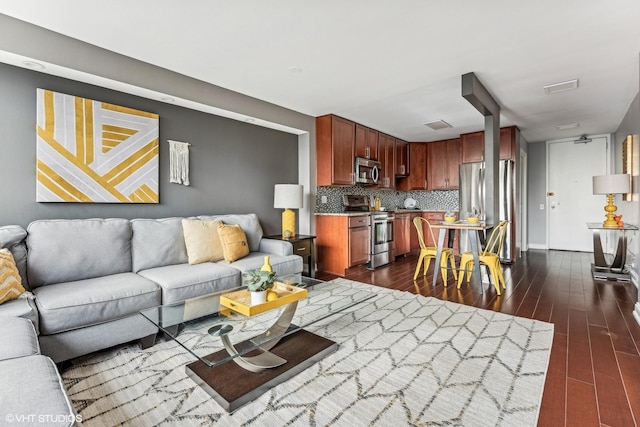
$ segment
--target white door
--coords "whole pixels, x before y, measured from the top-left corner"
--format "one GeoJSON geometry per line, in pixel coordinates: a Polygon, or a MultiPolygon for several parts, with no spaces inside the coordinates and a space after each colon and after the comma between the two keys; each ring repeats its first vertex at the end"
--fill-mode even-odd
{"type": "Polygon", "coordinates": [[[604,212],[603,208],[606,204],[606,197],[601,195],[593,195],[592,186],[592,177],[596,175],[603,175],[607,173],[608,151],[608,138],[604,136],[591,138],[591,143],[574,143],[573,140],[567,141],[548,142],[547,155],[548,187],[547,199],[548,217],[548,240],[550,249],[568,250],[589,252],[593,251],[592,232],[586,228],[586,222],[596,222],[604,220],[604,212]]]}

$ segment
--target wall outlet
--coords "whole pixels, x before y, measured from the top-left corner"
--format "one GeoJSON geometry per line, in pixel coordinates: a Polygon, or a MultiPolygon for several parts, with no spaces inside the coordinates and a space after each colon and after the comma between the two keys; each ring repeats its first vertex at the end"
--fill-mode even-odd
{"type": "Polygon", "coordinates": [[[326,204],[327,202],[327,196],[321,196],[321,202],[322,204],[326,204]]]}
{"type": "Polygon", "coordinates": [[[545,209],[545,205],[544,204],[540,204],[539,207],[540,210],[544,210],[545,209]]]}

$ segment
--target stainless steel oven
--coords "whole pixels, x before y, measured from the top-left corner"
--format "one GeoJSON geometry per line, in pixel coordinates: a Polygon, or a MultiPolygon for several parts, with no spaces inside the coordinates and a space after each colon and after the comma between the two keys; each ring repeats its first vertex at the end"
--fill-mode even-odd
{"type": "Polygon", "coordinates": [[[395,214],[387,212],[376,212],[371,214],[371,222],[372,226],[370,260],[368,267],[371,269],[387,264],[394,260],[395,255],[394,226],[395,214]]]}
{"type": "MultiPolygon", "coordinates": [[[[394,226],[395,215],[391,212],[381,211],[375,211],[370,213],[371,222],[369,256],[369,261],[366,268],[372,269],[389,263],[395,259],[394,226]]],[[[363,195],[343,195],[344,212],[369,212],[370,208],[370,201],[369,196],[363,195]]]]}

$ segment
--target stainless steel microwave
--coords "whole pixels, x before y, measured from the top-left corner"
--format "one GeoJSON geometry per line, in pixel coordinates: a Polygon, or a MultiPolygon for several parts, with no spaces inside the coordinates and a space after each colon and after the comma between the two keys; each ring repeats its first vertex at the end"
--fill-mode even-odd
{"type": "Polygon", "coordinates": [[[361,184],[370,184],[372,185],[377,184],[380,177],[381,169],[381,165],[380,161],[357,157],[355,160],[355,171],[356,177],[355,182],[361,184]]]}

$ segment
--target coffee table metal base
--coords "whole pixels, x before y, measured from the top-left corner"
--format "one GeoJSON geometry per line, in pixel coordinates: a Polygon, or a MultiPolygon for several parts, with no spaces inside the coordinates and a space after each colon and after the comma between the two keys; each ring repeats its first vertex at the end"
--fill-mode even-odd
{"type": "MultiPolygon", "coordinates": [[[[302,329],[297,332],[282,338],[277,345],[269,351],[286,360],[285,364],[257,373],[249,371],[235,363],[227,363],[211,368],[199,361],[188,364],[185,369],[188,376],[204,389],[209,395],[228,412],[232,412],[249,402],[257,398],[273,387],[291,378],[337,350],[337,343],[302,329]]],[[[204,358],[210,361],[224,360],[229,355],[226,350],[221,350],[204,358]]],[[[242,342],[237,347],[242,349],[242,342]]],[[[245,356],[252,356],[251,352],[245,356]]]]}

